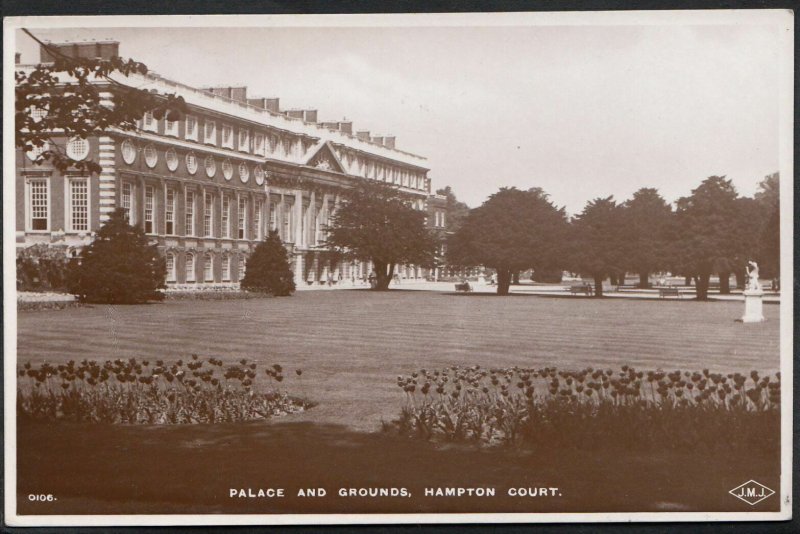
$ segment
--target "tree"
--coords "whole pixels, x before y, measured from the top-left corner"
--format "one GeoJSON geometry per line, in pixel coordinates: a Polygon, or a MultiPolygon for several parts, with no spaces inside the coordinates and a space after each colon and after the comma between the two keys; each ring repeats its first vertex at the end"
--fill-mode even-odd
{"type": "Polygon", "coordinates": [[[271,230],[265,240],[258,244],[252,255],[247,260],[245,276],[240,283],[241,288],[248,291],[266,293],[276,296],[289,296],[294,292],[295,286],[293,274],[289,264],[288,253],[281,241],[277,230],[271,230]]]}
{"type": "Polygon", "coordinates": [[[410,198],[404,195],[394,186],[379,182],[363,180],[345,194],[343,202],[333,214],[327,232],[326,245],[348,257],[373,263],[376,277],[375,290],[388,290],[395,268],[399,264],[432,265],[436,246],[435,238],[425,227],[425,213],[412,207],[410,198]]]}
{"type": "Polygon", "coordinates": [[[755,195],[755,199],[763,211],[764,219],[760,236],[759,259],[763,267],[761,271],[766,276],[777,277],[780,272],[780,196],[779,172],[767,176],[759,185],[759,188],[755,195]]]}
{"type": "Polygon", "coordinates": [[[498,279],[497,295],[508,295],[513,274],[529,269],[550,269],[560,267],[564,260],[562,252],[567,230],[567,221],[564,209],[555,207],[544,192],[537,188],[526,191],[511,188],[502,188],[479,207],[471,210],[456,233],[451,236],[448,242],[448,262],[458,265],[482,265],[496,270],[498,279]]]}
{"type": "Polygon", "coordinates": [[[666,257],[666,251],[672,225],[672,209],[664,200],[655,188],[642,188],[634,193],[633,197],[623,204],[623,213],[624,241],[622,245],[625,250],[623,265],[626,269],[638,273],[640,280],[639,286],[643,288],[649,287],[649,274],[665,268],[667,264],[666,257]]]}
{"type": "Polygon", "coordinates": [[[159,253],[156,245],[150,245],[141,227],[128,225],[123,209],[117,209],[111,214],[109,219],[99,230],[95,239],[82,249],[78,261],[72,263],[69,269],[67,284],[70,292],[78,296],[81,301],[97,303],[120,304],[142,303],[151,300],[163,300],[164,294],[158,290],[165,289],[166,261],[159,253]]]}
{"type": "Polygon", "coordinates": [[[685,275],[695,277],[697,300],[707,300],[710,276],[714,272],[730,273],[729,269],[735,259],[742,255],[741,212],[742,204],[737,202],[738,194],[731,182],[723,176],[711,176],[705,180],[687,197],[680,198],[677,202],[676,219],[678,238],[673,244],[670,254],[674,257],[677,269],[685,275]]]}
{"type": "Polygon", "coordinates": [[[21,29],[54,57],[54,62],[38,64],[31,69],[18,69],[15,73],[15,146],[27,152],[40,151],[33,163],[39,165],[48,161],[62,173],[71,168],[80,171],[99,173],[102,169],[98,163],[90,159],[75,162],[65,154],[63,144],[55,141],[54,136],[61,138],[78,137],[82,139],[106,132],[110,129],[135,130],[137,120],[150,110],[157,120],[165,116],[170,120],[178,120],[187,109],[183,97],[172,95],[161,95],[121,83],[113,75],[147,74],[148,68],[142,63],[117,57],[107,59],[70,57],[57,48],[41,41],[26,29],[21,29]],[[100,92],[109,92],[111,97],[101,96],[100,92]]]}
{"type": "Polygon", "coordinates": [[[622,208],[614,201],[613,196],[599,198],[589,201],[582,212],[573,218],[570,260],[575,271],[588,274],[593,278],[595,287],[594,297],[603,297],[603,281],[607,276],[619,274],[625,261],[624,237],[620,235],[619,228],[624,224],[622,208]]]}

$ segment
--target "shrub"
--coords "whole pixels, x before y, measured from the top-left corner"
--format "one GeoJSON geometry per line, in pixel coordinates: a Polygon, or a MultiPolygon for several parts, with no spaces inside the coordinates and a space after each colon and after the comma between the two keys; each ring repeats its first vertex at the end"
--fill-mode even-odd
{"type": "Polygon", "coordinates": [[[123,210],[119,209],[112,213],[110,219],[98,232],[94,242],[83,248],[78,261],[70,266],[68,284],[70,292],[78,296],[79,300],[86,302],[123,304],[140,303],[150,300],[163,300],[164,294],[159,289],[165,289],[166,263],[155,245],[149,245],[148,240],[141,228],[132,226],[126,221],[123,210]]]}
{"type": "MultiPolygon", "coordinates": [[[[203,359],[193,354],[190,359],[170,363],[136,359],[105,361],[102,365],[95,361],[70,362],[56,366],[44,363],[37,368],[26,362],[19,371],[17,411],[20,418],[102,423],[139,424],[171,424],[228,422],[260,419],[305,410],[314,404],[288,395],[279,388],[285,379],[281,365],[273,365],[264,370],[270,384],[261,388],[257,383],[258,365],[245,359],[230,365],[216,358],[203,359]]],[[[295,374],[298,382],[303,371],[297,370],[295,374]]]]}
{"type": "Polygon", "coordinates": [[[70,260],[67,255],[65,246],[51,246],[43,244],[37,244],[19,250],[17,254],[16,263],[17,289],[21,291],[33,291],[37,292],[50,291],[63,292],[67,290],[67,276],[70,260]]]}
{"type": "Polygon", "coordinates": [[[268,293],[277,296],[290,296],[295,290],[294,276],[289,266],[288,254],[276,230],[271,230],[264,241],[259,244],[247,261],[245,276],[240,285],[242,289],[254,292],[268,293]]]}
{"type": "Polygon", "coordinates": [[[397,384],[404,392],[406,401],[399,418],[389,428],[402,434],[430,440],[461,441],[489,445],[512,445],[529,449],[554,448],[643,450],[684,449],[752,446],[759,450],[778,446],[780,433],[780,375],[760,377],[755,370],[748,376],[737,373],[726,375],[708,372],[652,371],[645,373],[624,365],[618,373],[609,370],[560,371],[554,368],[532,369],[520,368],[496,369],[453,367],[432,372],[422,370],[397,379],[397,384]]]}

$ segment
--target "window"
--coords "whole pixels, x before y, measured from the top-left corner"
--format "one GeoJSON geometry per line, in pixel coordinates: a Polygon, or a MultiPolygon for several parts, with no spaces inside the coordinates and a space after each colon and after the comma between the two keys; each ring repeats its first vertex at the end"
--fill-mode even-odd
{"type": "Polygon", "coordinates": [[[246,264],[247,258],[244,256],[240,256],[238,262],[238,267],[237,265],[238,271],[238,280],[241,281],[244,279],[246,271],[246,264]]]}
{"type": "Polygon", "coordinates": [[[204,143],[209,144],[216,145],[216,126],[215,122],[206,120],[205,124],[204,137],[204,143]]]}
{"type": "Polygon", "coordinates": [[[216,163],[213,157],[209,155],[205,159],[204,165],[205,167],[206,173],[209,178],[213,178],[216,172],[216,163]]]}
{"type": "Polygon", "coordinates": [[[150,131],[156,131],[157,125],[152,112],[145,112],[143,119],[143,129],[150,131]]]}
{"type": "Polygon", "coordinates": [[[133,186],[127,182],[123,182],[122,185],[120,203],[125,215],[127,222],[132,225],[135,224],[135,220],[133,204],[133,186]]]}
{"type": "Polygon", "coordinates": [[[144,232],[150,234],[154,233],[154,188],[151,186],[146,186],[145,189],[144,223],[144,232]]]}
{"type": "Polygon", "coordinates": [[[233,128],[228,125],[222,125],[222,138],[221,143],[222,147],[229,148],[233,149],[233,128]]]}
{"type": "Polygon", "coordinates": [[[175,258],[173,253],[169,252],[166,255],[167,282],[176,282],[175,262],[175,258]]]}
{"type": "Polygon", "coordinates": [[[156,166],[158,159],[158,155],[157,151],[153,145],[148,145],[144,151],[145,162],[149,168],[153,168],[156,166]]]}
{"type": "Polygon", "coordinates": [[[32,161],[36,161],[41,155],[49,149],[49,143],[45,141],[41,146],[35,146],[30,150],[26,152],[27,157],[32,161]]]}
{"type": "Polygon", "coordinates": [[[270,231],[271,230],[276,230],[277,228],[276,211],[276,206],[273,204],[270,205],[269,214],[269,222],[268,222],[270,231]]]}
{"type": "Polygon", "coordinates": [[[229,159],[225,159],[222,164],[222,167],[223,175],[226,180],[230,180],[232,178],[233,172],[233,167],[229,159]]]}
{"type": "Polygon", "coordinates": [[[446,224],[445,221],[446,212],[442,211],[440,217],[440,221],[441,227],[445,227],[446,224]]]}
{"type": "Polygon", "coordinates": [[[174,172],[177,168],[179,164],[178,156],[176,152],[173,148],[169,148],[165,154],[165,158],[166,164],[169,170],[174,172]]]}
{"type": "Polygon", "coordinates": [[[121,147],[123,161],[128,164],[134,163],[136,156],[136,147],[131,141],[126,139],[122,144],[121,147]]]}
{"type": "Polygon", "coordinates": [[[263,206],[263,200],[256,200],[254,208],[253,218],[253,222],[255,230],[255,236],[258,241],[263,240],[263,234],[261,226],[261,221],[263,206]]]}
{"type": "Polygon", "coordinates": [[[242,183],[246,183],[248,182],[250,173],[249,168],[246,163],[242,162],[239,166],[239,173],[240,179],[242,183]]]}
{"type": "Polygon", "coordinates": [[[284,241],[293,242],[292,230],[291,217],[291,205],[283,205],[283,235],[284,241]]]}
{"type": "Polygon", "coordinates": [[[49,230],[49,180],[45,179],[32,179],[27,182],[28,186],[28,205],[29,229],[33,231],[45,231],[49,230]]]}
{"type": "Polygon", "coordinates": [[[265,139],[263,134],[256,133],[254,136],[253,148],[253,152],[258,155],[265,155],[265,139]]]}
{"type": "Polygon", "coordinates": [[[191,253],[187,253],[185,257],[185,268],[186,282],[196,282],[195,267],[195,256],[191,253]]]}
{"type": "Polygon", "coordinates": [[[263,168],[260,166],[256,166],[254,170],[254,175],[256,183],[256,184],[260,186],[264,184],[265,173],[264,172],[263,168]]]}
{"type": "Polygon", "coordinates": [[[89,144],[88,140],[77,137],[74,137],[67,142],[66,151],[67,156],[74,160],[83,160],[89,155],[89,144]]]}
{"type": "Polygon", "coordinates": [[[227,255],[222,257],[222,281],[230,281],[231,273],[231,257],[227,255]]]}
{"type": "Polygon", "coordinates": [[[185,121],[185,139],[190,140],[197,141],[198,137],[197,118],[193,116],[187,115],[185,121]]]}
{"type": "Polygon", "coordinates": [[[178,135],[178,122],[165,119],[164,124],[164,134],[167,135],[177,137],[178,135]]]}
{"type": "Polygon", "coordinates": [[[198,167],[198,163],[196,155],[192,152],[188,152],[185,158],[186,167],[188,172],[193,175],[196,173],[198,167]]]}
{"type": "Polygon", "coordinates": [[[89,187],[87,178],[70,178],[68,181],[68,196],[67,217],[68,215],[67,228],[73,232],[87,232],[89,229],[89,187]]]}
{"type": "Polygon", "coordinates": [[[205,193],[204,200],[204,236],[209,237],[213,237],[213,195],[210,193],[205,193]]]}
{"type": "Polygon", "coordinates": [[[247,219],[248,199],[243,196],[239,196],[238,203],[238,239],[247,239],[246,233],[247,219]]]}
{"type": "Polygon", "coordinates": [[[165,233],[168,235],[175,235],[175,224],[174,220],[175,216],[175,191],[169,187],[166,191],[165,214],[165,233]]]}
{"type": "Polygon", "coordinates": [[[249,131],[244,129],[239,129],[239,151],[249,152],[249,131]]]}
{"type": "Polygon", "coordinates": [[[214,282],[213,262],[213,258],[210,253],[206,253],[204,257],[204,282],[214,282]]]}
{"type": "Polygon", "coordinates": [[[226,195],[222,195],[222,211],[221,215],[222,237],[225,238],[230,238],[230,198],[226,195]]]}
{"type": "Polygon", "coordinates": [[[185,235],[190,236],[194,236],[195,234],[194,215],[195,209],[195,192],[187,190],[185,197],[185,235]]]}

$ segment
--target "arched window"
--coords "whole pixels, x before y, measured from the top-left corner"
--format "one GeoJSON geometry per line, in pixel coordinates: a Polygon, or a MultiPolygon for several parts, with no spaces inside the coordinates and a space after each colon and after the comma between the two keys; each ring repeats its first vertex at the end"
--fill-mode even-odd
{"type": "Polygon", "coordinates": [[[187,253],[185,259],[186,281],[187,283],[196,281],[195,272],[195,256],[191,253],[187,253]]]}
{"type": "Polygon", "coordinates": [[[169,252],[166,255],[167,280],[167,282],[176,282],[175,262],[175,258],[173,253],[169,252]]]}
{"type": "Polygon", "coordinates": [[[214,282],[213,263],[213,258],[210,253],[206,253],[204,257],[204,282],[214,282]]]}

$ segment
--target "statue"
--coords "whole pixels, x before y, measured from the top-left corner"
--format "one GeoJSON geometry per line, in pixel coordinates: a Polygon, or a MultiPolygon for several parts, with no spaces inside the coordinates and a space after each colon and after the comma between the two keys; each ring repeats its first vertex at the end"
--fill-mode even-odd
{"type": "Polygon", "coordinates": [[[759,281],[759,268],[756,262],[751,260],[748,264],[750,268],[746,267],[746,271],[748,278],[747,286],[747,290],[752,291],[762,291],[762,287],[759,281]]]}

